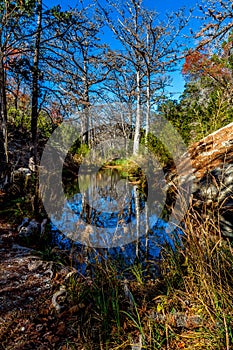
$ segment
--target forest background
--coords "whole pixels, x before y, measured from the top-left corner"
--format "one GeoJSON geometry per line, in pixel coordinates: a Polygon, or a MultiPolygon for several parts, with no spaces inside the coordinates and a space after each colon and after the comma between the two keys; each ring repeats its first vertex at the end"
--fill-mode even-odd
{"type": "MultiPolygon", "coordinates": [[[[78,3],[35,0],[0,0],[0,174],[1,224],[18,225],[24,216],[42,223],[46,216],[38,195],[38,169],[45,144],[55,130],[66,121],[74,119],[79,123],[81,132],[67,159],[69,170],[75,172],[94,144],[111,137],[116,126],[133,141],[133,156],[139,156],[141,144],[152,153],[159,154],[163,169],[170,159],[169,152],[154,135],[157,120],[161,116],[170,121],[187,146],[233,121],[232,99],[233,95],[233,3],[229,0],[194,2],[176,3],[176,10],[171,2],[163,2],[164,6],[141,0],[118,1],[82,1],[78,3]],[[108,126],[107,130],[96,128],[96,121],[108,126]],[[115,115],[113,119],[105,106],[110,106],[115,115]],[[120,113],[119,106],[124,106],[124,113],[120,113]],[[103,110],[100,121],[99,109],[103,110]]],[[[220,237],[218,226],[209,220],[203,221],[204,216],[190,213],[186,218],[183,243],[173,250],[171,246],[163,247],[159,276],[155,274],[155,264],[148,265],[153,270],[146,269],[137,261],[120,276],[116,261],[96,259],[95,264],[87,263],[87,276],[75,271],[70,252],[59,251],[48,245],[47,236],[40,237],[37,248],[33,237],[31,244],[44,259],[54,263],[50,290],[33,299],[34,310],[18,310],[4,314],[7,320],[2,327],[2,342],[5,349],[35,347],[31,342],[33,330],[37,343],[49,349],[137,349],[212,349],[230,349],[233,343],[232,286],[232,243],[220,237]],[[65,311],[60,314],[50,305],[54,295],[64,284],[66,289],[65,311]],[[61,270],[65,265],[71,275],[61,270]],[[19,329],[24,321],[26,326],[19,329]]],[[[7,246],[3,239],[3,264],[7,246]]],[[[84,257],[78,254],[76,258],[83,262],[84,257]]],[[[13,238],[19,239],[17,232],[13,238]]],[[[8,243],[12,246],[11,236],[8,243]]]]}

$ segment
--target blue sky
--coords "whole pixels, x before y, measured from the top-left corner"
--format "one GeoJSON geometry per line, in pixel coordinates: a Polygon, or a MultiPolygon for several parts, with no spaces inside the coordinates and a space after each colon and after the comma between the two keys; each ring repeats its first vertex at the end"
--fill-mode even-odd
{"type": "MultiPolygon", "coordinates": [[[[153,9],[155,9],[159,12],[162,13],[162,12],[174,10],[184,6],[188,8],[195,6],[198,0],[175,0],[177,1],[171,0],[144,0],[143,3],[146,7],[153,9]]],[[[44,0],[44,3],[49,5],[50,6],[56,5],[60,4],[62,7],[66,8],[69,6],[73,7],[74,6],[79,2],[75,0],[44,0]]],[[[82,0],[83,4],[92,2],[89,0],[82,0]]]]}
{"type": "MultiPolygon", "coordinates": [[[[199,4],[203,1],[197,0],[143,0],[144,6],[150,9],[155,9],[159,13],[162,18],[165,13],[169,13],[179,9],[185,7],[187,10],[191,8],[196,7],[197,1],[199,4]]],[[[172,86],[167,89],[173,94],[174,94],[174,98],[178,98],[184,87],[184,80],[181,74],[181,66],[177,66],[178,71],[171,74],[172,80],[173,78],[172,86]]],[[[44,0],[44,4],[49,7],[60,4],[63,10],[67,9],[70,5],[70,7],[74,7],[78,3],[81,1],[71,0],[44,0]]],[[[113,43],[113,35],[110,30],[105,32],[107,41],[113,43]]],[[[188,33],[191,26],[194,32],[197,26],[196,22],[193,20],[188,27],[186,31],[188,33]]],[[[84,6],[93,2],[90,0],[81,0],[84,6]]],[[[99,0],[100,2],[104,0],[99,0]]]]}

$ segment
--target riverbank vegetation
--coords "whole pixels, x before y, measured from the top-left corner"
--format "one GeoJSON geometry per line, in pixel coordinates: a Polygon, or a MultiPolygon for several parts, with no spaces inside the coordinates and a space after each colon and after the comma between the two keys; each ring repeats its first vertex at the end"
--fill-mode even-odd
{"type": "MultiPolygon", "coordinates": [[[[40,198],[38,177],[41,169],[40,160],[47,143],[53,132],[68,121],[78,126],[77,138],[65,157],[62,173],[63,186],[66,198],[70,199],[82,189],[84,194],[90,183],[79,174],[79,170],[101,176],[101,171],[117,169],[122,180],[127,180],[132,191],[136,203],[130,206],[130,215],[138,220],[140,205],[145,208],[148,186],[145,171],[140,165],[149,153],[156,159],[166,177],[175,166],[171,152],[158,137],[158,121],[161,116],[178,132],[186,147],[233,121],[232,96],[233,44],[232,2],[227,0],[198,4],[194,10],[183,9],[161,18],[156,11],[148,10],[140,0],[117,4],[108,0],[106,8],[94,1],[91,5],[68,9],[46,6],[42,0],[32,1],[0,1],[0,125],[0,265],[2,273],[0,296],[3,301],[0,310],[4,311],[0,318],[0,348],[6,350],[43,349],[129,350],[180,349],[231,349],[233,345],[233,313],[232,309],[233,285],[233,251],[231,238],[221,236],[220,217],[210,218],[206,202],[199,211],[191,206],[173,233],[161,242],[155,238],[159,254],[141,259],[138,239],[136,255],[126,264],[122,256],[128,245],[121,245],[113,258],[107,248],[98,248],[85,245],[78,248],[71,242],[68,248],[56,243],[53,236],[54,228],[40,198]],[[31,281],[40,274],[29,264],[24,268],[32,273],[25,283],[29,281],[28,292],[23,289],[21,272],[15,262],[9,275],[3,273],[11,266],[8,259],[18,246],[27,246],[41,267],[45,262],[46,288],[34,287],[31,281]],[[176,99],[169,95],[170,74],[179,67],[186,82],[183,93],[176,99]],[[18,229],[24,218],[37,223],[40,230],[26,236],[18,229]],[[103,34],[108,27],[121,49],[115,49],[103,34]],[[189,33],[189,20],[195,21],[198,15],[200,24],[195,33],[189,33]],[[26,299],[19,305],[16,301],[26,293],[26,299]],[[97,171],[94,163],[102,162],[97,171]],[[12,299],[12,310],[7,304],[12,299]]],[[[90,206],[83,195],[83,210],[89,230],[92,222],[90,206]]],[[[63,146],[73,135],[63,135],[58,146],[63,157],[63,146]]],[[[146,226],[142,242],[149,242],[146,226]]],[[[17,257],[22,262],[28,252],[24,251],[17,257]]],[[[52,202],[59,203],[56,193],[52,193],[52,202]]],[[[103,215],[110,215],[106,207],[103,215]]]]}
{"type": "Polygon", "coordinates": [[[49,292],[43,293],[34,302],[34,311],[18,311],[15,319],[8,314],[8,321],[1,325],[0,333],[2,345],[5,349],[15,348],[20,349],[30,348],[33,338],[40,347],[63,349],[190,349],[230,349],[233,341],[232,287],[232,273],[233,255],[231,242],[221,237],[219,228],[209,220],[205,222],[190,210],[186,217],[186,228],[183,232],[182,240],[175,240],[173,248],[169,243],[161,246],[160,258],[155,261],[149,261],[143,266],[139,260],[124,268],[117,257],[113,260],[104,253],[90,248],[82,254],[53,248],[48,245],[39,246],[30,241],[22,243],[36,248],[33,254],[41,257],[52,264],[53,277],[49,292]],[[75,269],[74,264],[78,261],[86,265],[85,274],[75,269]],[[55,304],[52,299],[63,287],[66,293],[58,297],[55,304]],[[23,331],[19,328],[26,323],[23,331]],[[44,305],[38,302],[44,299],[44,305]]]}

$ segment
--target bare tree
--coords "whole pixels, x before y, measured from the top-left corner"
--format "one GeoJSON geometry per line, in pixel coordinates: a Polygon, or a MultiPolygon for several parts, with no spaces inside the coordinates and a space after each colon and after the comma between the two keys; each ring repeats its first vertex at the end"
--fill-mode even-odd
{"type": "Polygon", "coordinates": [[[62,92],[64,99],[69,99],[73,113],[78,112],[81,119],[82,119],[83,143],[90,144],[89,131],[91,128],[91,122],[89,112],[89,107],[93,104],[95,99],[98,99],[99,90],[101,85],[105,80],[111,69],[111,57],[107,46],[101,43],[98,36],[104,23],[95,16],[95,12],[92,7],[88,8],[76,9],[71,10],[73,20],[73,24],[61,40],[57,40],[50,44],[50,50],[55,52],[57,59],[49,61],[51,78],[56,80],[57,84],[62,92]]]}
{"type": "Polygon", "coordinates": [[[33,57],[32,78],[32,96],[31,119],[31,132],[34,151],[34,161],[36,165],[37,163],[37,147],[38,137],[37,133],[38,115],[39,114],[38,107],[39,86],[38,84],[40,71],[39,70],[39,64],[41,45],[42,20],[42,0],[38,0],[36,6],[37,22],[35,36],[34,53],[33,57]]]}
{"type": "Polygon", "coordinates": [[[122,59],[129,63],[136,78],[135,94],[136,98],[136,111],[134,141],[134,145],[133,154],[139,153],[140,132],[143,124],[142,105],[146,104],[146,139],[149,132],[149,126],[151,107],[153,102],[155,102],[155,92],[161,91],[166,83],[165,72],[171,70],[173,65],[177,64],[179,53],[179,45],[177,39],[183,29],[189,20],[189,16],[184,16],[184,11],[179,11],[168,16],[164,21],[160,21],[156,11],[150,11],[144,8],[141,0],[131,0],[124,5],[120,6],[108,0],[109,9],[103,8],[99,3],[99,6],[105,19],[117,38],[121,43],[123,47],[121,55],[122,59]],[[110,17],[111,10],[115,11],[114,17],[110,17]]]}
{"type": "Polygon", "coordinates": [[[228,34],[233,30],[233,7],[232,0],[221,0],[217,2],[213,0],[209,0],[205,3],[199,5],[199,9],[201,10],[202,14],[202,18],[204,22],[200,31],[196,34],[196,38],[200,38],[200,41],[198,47],[199,48],[203,47],[212,42],[212,43],[217,40],[221,42],[226,36],[228,34]]]}
{"type": "MultiPolygon", "coordinates": [[[[0,178],[4,178],[6,169],[8,169],[8,152],[7,111],[6,87],[7,85],[7,71],[9,67],[9,62],[13,56],[21,54],[25,50],[24,41],[30,35],[25,28],[25,24],[31,16],[31,10],[32,4],[30,3],[25,4],[20,1],[0,1],[1,10],[0,13],[0,20],[1,24],[0,29],[0,150],[2,158],[1,167],[1,174],[0,178]]],[[[5,183],[7,180],[5,177],[5,183]]]]}

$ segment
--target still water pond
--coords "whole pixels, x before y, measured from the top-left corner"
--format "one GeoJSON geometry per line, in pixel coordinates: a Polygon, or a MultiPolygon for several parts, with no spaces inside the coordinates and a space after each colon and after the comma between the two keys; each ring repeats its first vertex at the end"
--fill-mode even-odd
{"type": "Polygon", "coordinates": [[[54,216],[52,219],[54,226],[56,244],[62,247],[68,248],[72,245],[92,247],[96,249],[104,249],[109,254],[114,257],[118,256],[131,263],[136,257],[140,259],[152,259],[158,257],[160,249],[159,246],[165,241],[171,241],[167,233],[168,224],[160,218],[163,207],[164,197],[156,195],[160,191],[156,187],[154,194],[150,188],[150,199],[149,201],[148,187],[144,178],[143,184],[138,177],[133,178],[116,167],[102,168],[97,172],[84,173],[79,175],[77,179],[64,186],[67,199],[62,212],[62,216],[58,217],[54,216]],[[59,235],[57,232],[58,227],[60,231],[59,235]]]}

